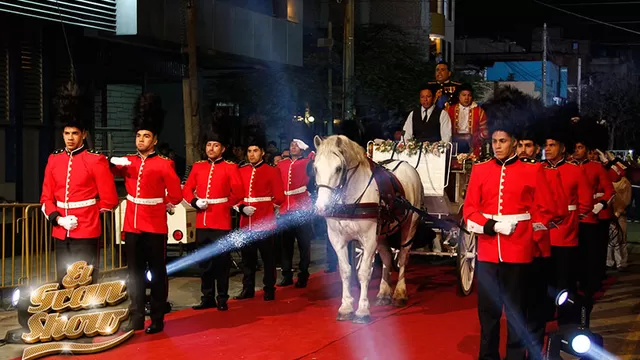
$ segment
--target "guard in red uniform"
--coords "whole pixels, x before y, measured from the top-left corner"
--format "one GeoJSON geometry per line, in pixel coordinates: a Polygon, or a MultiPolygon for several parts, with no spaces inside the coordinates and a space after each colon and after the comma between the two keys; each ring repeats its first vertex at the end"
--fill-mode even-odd
{"type": "Polygon", "coordinates": [[[144,329],[146,287],[145,276],[147,265],[151,274],[150,288],[151,292],[151,325],[146,329],[146,333],[153,334],[163,330],[168,291],[168,281],[166,271],[166,246],[168,230],[167,221],[167,206],[176,205],[182,201],[180,180],[176,174],[173,161],[155,152],[155,147],[162,129],[165,115],[160,98],[152,94],[143,94],[137,99],[134,110],[133,126],[136,133],[136,143],[137,153],[121,157],[114,157],[110,160],[113,165],[112,170],[116,175],[124,178],[127,195],[126,209],[124,221],[125,243],[129,277],[128,291],[131,298],[130,311],[131,319],[125,331],[144,329]]]}
{"type": "Polygon", "coordinates": [[[279,172],[276,168],[265,163],[263,159],[266,143],[262,130],[256,126],[248,138],[247,144],[247,156],[248,162],[239,166],[240,175],[242,179],[244,191],[244,199],[234,207],[240,214],[240,227],[255,241],[242,249],[243,273],[243,291],[234,299],[246,299],[254,297],[258,250],[262,259],[264,267],[264,275],[263,279],[264,289],[264,301],[275,300],[276,268],[274,250],[274,233],[277,226],[274,206],[280,206],[284,203],[285,199],[279,172]]]}
{"type": "MultiPolygon", "coordinates": [[[[196,219],[196,243],[199,248],[203,248],[225,237],[232,230],[231,208],[244,198],[244,191],[237,164],[224,160],[222,156],[226,148],[227,135],[224,127],[216,124],[213,129],[205,132],[201,142],[204,146],[207,159],[194,163],[183,190],[184,199],[197,210],[196,219]]],[[[193,306],[194,310],[199,310],[217,307],[220,312],[228,310],[229,275],[231,260],[229,252],[225,252],[200,262],[202,295],[200,304],[193,306]]],[[[248,213],[248,209],[243,209],[248,213]]]]}
{"type": "Polygon", "coordinates": [[[512,88],[501,88],[486,107],[494,154],[493,159],[474,165],[469,183],[463,211],[464,219],[468,229],[478,234],[478,309],[481,328],[481,338],[479,359],[499,360],[500,319],[504,308],[507,318],[508,333],[507,338],[507,359],[524,359],[526,355],[527,338],[525,320],[528,272],[533,259],[537,231],[544,231],[557,213],[555,200],[547,182],[542,164],[528,158],[518,159],[516,152],[517,139],[522,128],[521,120],[527,123],[536,118],[536,109],[542,109],[537,101],[512,88]]]}
{"type": "Polygon", "coordinates": [[[473,91],[470,85],[464,83],[458,90],[458,103],[447,108],[447,111],[451,120],[453,131],[453,142],[458,143],[458,153],[472,153],[479,157],[482,149],[482,144],[487,141],[488,133],[485,111],[473,101],[473,91]]]}
{"type": "Polygon", "coordinates": [[[593,138],[602,134],[602,130],[592,121],[582,119],[577,123],[574,133],[576,137],[576,146],[573,156],[583,170],[590,185],[592,200],[592,210],[584,213],[580,221],[579,237],[580,259],[580,270],[579,285],[585,296],[586,320],[586,326],[588,326],[593,303],[593,296],[600,289],[606,268],[606,254],[608,242],[608,231],[603,231],[598,216],[600,212],[612,203],[615,191],[604,167],[601,163],[589,160],[587,156],[589,149],[595,149],[594,143],[598,140],[593,138]]]}
{"type": "MultiPolygon", "coordinates": [[[[546,321],[552,317],[555,311],[554,299],[555,297],[550,287],[550,282],[553,275],[553,268],[551,257],[550,230],[534,231],[535,240],[534,257],[531,267],[527,297],[527,326],[532,338],[532,344],[528,352],[528,359],[541,359],[544,340],[546,321]]],[[[517,150],[518,157],[522,159],[537,159],[540,154],[541,145],[543,141],[541,121],[526,126],[518,141],[517,150]]],[[[552,220],[553,223],[560,223],[568,216],[568,204],[557,168],[545,168],[545,175],[554,199],[556,199],[556,208],[557,212],[552,220]]]]}
{"type": "MultiPolygon", "coordinates": [[[[278,286],[288,286],[293,284],[293,265],[294,243],[297,238],[300,259],[298,277],[295,287],[302,288],[307,286],[309,276],[310,252],[313,231],[310,224],[304,223],[302,211],[310,211],[313,207],[308,189],[309,177],[307,171],[307,165],[316,153],[311,152],[306,158],[303,153],[309,149],[306,136],[296,135],[301,138],[294,138],[289,145],[290,157],[279,162],[277,166],[280,172],[285,196],[285,200],[279,211],[281,215],[288,214],[288,221],[293,221],[296,225],[284,224],[287,228],[283,232],[282,279],[278,286]]],[[[303,135],[304,131],[299,131],[303,135]]]]}
{"type": "Polygon", "coordinates": [[[118,205],[118,198],[113,177],[110,172],[107,157],[85,147],[84,140],[87,135],[84,121],[91,118],[91,112],[86,100],[78,91],[73,83],[59,97],[59,121],[63,128],[62,133],[66,147],[56,151],[49,156],[45,172],[40,201],[43,213],[52,224],[52,236],[56,241],[56,264],[58,281],[62,280],[68,266],[77,261],[85,261],[90,265],[95,266],[93,274],[94,281],[98,279],[99,251],[98,238],[102,235],[100,216],[100,212],[113,210],[118,205]]]}
{"type": "MultiPolygon", "coordinates": [[[[591,211],[592,206],[590,189],[583,173],[577,164],[566,159],[567,149],[573,149],[569,139],[570,125],[570,118],[563,116],[563,109],[550,116],[545,137],[545,155],[546,161],[545,166],[547,171],[557,171],[560,177],[566,198],[566,206],[569,214],[565,219],[550,226],[552,272],[551,283],[553,291],[551,295],[555,296],[560,290],[568,290],[570,294],[575,294],[577,287],[577,259],[579,255],[578,246],[578,234],[579,214],[591,211]]],[[[575,323],[576,319],[574,310],[567,307],[560,307],[558,311],[558,322],[561,326],[575,323]]]]}

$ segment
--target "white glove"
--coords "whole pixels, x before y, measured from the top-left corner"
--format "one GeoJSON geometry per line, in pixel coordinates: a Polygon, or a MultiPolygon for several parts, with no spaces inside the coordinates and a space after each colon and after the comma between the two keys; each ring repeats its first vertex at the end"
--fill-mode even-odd
{"type": "Polygon", "coordinates": [[[256,208],[252,206],[245,206],[242,210],[243,213],[248,216],[252,216],[255,212],[256,208]]]}
{"type": "Polygon", "coordinates": [[[175,212],[175,208],[176,206],[170,203],[165,203],[166,211],[169,215],[173,215],[175,212]]]}
{"type": "Polygon", "coordinates": [[[600,203],[598,203],[594,205],[592,212],[595,214],[597,214],[604,209],[604,205],[600,203]]]}
{"type": "Polygon", "coordinates": [[[505,235],[511,235],[515,230],[517,223],[515,222],[497,222],[494,226],[494,230],[498,233],[505,235]]]}
{"type": "Polygon", "coordinates": [[[131,165],[131,162],[125,157],[112,157],[110,160],[111,163],[117,166],[126,166],[131,165]]]}
{"type": "Polygon", "coordinates": [[[64,228],[68,231],[74,230],[78,226],[77,217],[72,215],[69,216],[61,217],[57,220],[58,224],[64,228]]]}
{"type": "Polygon", "coordinates": [[[196,202],[197,207],[202,210],[203,210],[207,209],[208,205],[208,202],[204,199],[198,199],[196,202]]]}
{"type": "Polygon", "coordinates": [[[600,150],[596,150],[597,153],[599,158],[602,163],[607,163],[609,160],[600,150]]]}

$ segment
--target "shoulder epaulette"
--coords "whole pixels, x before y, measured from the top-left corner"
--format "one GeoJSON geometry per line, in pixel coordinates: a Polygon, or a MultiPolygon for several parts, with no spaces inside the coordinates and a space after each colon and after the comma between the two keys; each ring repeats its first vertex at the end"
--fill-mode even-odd
{"type": "Polygon", "coordinates": [[[196,163],[201,163],[208,162],[208,160],[200,160],[198,161],[194,162],[196,163]]]}
{"type": "Polygon", "coordinates": [[[171,160],[171,159],[163,155],[159,154],[158,153],[158,157],[166,160],[171,160]]]}
{"type": "Polygon", "coordinates": [[[453,84],[458,85],[462,85],[462,83],[457,82],[453,81],[449,81],[453,84]]]}
{"type": "Polygon", "coordinates": [[[124,156],[137,156],[137,154],[132,153],[131,154],[127,154],[124,156]]]}
{"type": "Polygon", "coordinates": [[[490,159],[480,160],[477,162],[473,163],[474,167],[476,165],[484,164],[489,162],[494,159],[492,158],[488,158],[490,159]]]}
{"type": "Polygon", "coordinates": [[[237,164],[232,161],[228,160],[225,159],[224,161],[229,164],[237,164]]]}
{"type": "Polygon", "coordinates": [[[247,162],[246,163],[242,163],[238,164],[239,169],[240,168],[245,167],[251,164],[247,162]]]}
{"type": "Polygon", "coordinates": [[[568,164],[574,165],[577,166],[581,165],[576,161],[574,160],[570,160],[565,162],[568,164]]]}
{"type": "Polygon", "coordinates": [[[531,164],[536,164],[537,162],[536,160],[531,158],[526,158],[526,157],[524,158],[520,158],[520,161],[531,164]]]}
{"type": "Polygon", "coordinates": [[[87,152],[94,155],[103,155],[103,154],[94,149],[88,149],[87,152]]]}
{"type": "Polygon", "coordinates": [[[52,152],[54,153],[51,154],[59,154],[64,152],[66,150],[63,148],[59,149],[58,149],[52,152]]]}

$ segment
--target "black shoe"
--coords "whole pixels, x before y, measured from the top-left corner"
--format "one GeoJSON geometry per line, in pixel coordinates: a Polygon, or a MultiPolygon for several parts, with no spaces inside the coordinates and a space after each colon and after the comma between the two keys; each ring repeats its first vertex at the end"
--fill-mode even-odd
{"type": "Polygon", "coordinates": [[[263,297],[264,301],[271,301],[275,300],[275,291],[273,290],[269,291],[265,291],[263,297]]]}
{"type": "Polygon", "coordinates": [[[247,291],[243,290],[239,295],[234,297],[235,300],[241,300],[254,298],[255,295],[254,292],[247,291]]]}
{"type": "Polygon", "coordinates": [[[295,285],[296,288],[306,288],[308,283],[308,278],[306,277],[298,277],[298,279],[295,285]]]}
{"type": "Polygon", "coordinates": [[[128,332],[133,330],[136,331],[143,330],[144,328],[144,321],[140,322],[136,321],[129,321],[129,323],[125,326],[122,329],[123,332],[128,332]]]}
{"type": "Polygon", "coordinates": [[[164,322],[160,321],[162,322],[152,322],[152,323],[145,331],[146,334],[154,334],[163,331],[164,326],[164,322]]]}
{"type": "Polygon", "coordinates": [[[215,308],[217,305],[215,301],[201,301],[201,303],[192,307],[192,309],[197,310],[202,310],[206,309],[215,308]]]}
{"type": "Polygon", "coordinates": [[[218,311],[226,311],[228,310],[228,306],[226,301],[219,301],[217,307],[218,311]]]}
{"type": "Polygon", "coordinates": [[[279,287],[284,287],[288,286],[293,285],[293,278],[291,277],[283,277],[283,278],[278,284],[279,287]]]}

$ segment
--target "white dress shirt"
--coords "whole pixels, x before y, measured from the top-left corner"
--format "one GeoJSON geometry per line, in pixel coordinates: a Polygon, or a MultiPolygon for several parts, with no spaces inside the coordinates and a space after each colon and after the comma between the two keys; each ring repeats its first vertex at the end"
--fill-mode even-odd
{"type": "MultiPolygon", "coordinates": [[[[440,130],[441,140],[444,142],[450,142],[452,134],[452,129],[451,120],[446,110],[442,110],[440,116],[439,123],[440,121],[440,130]]],[[[403,128],[404,132],[403,140],[408,140],[413,138],[413,110],[408,116],[403,128]]],[[[435,107],[433,104],[430,108],[426,109],[421,106],[422,115],[421,118],[424,121],[428,121],[429,117],[432,113],[435,107]]]]}
{"type": "Polygon", "coordinates": [[[456,127],[457,125],[457,134],[470,134],[469,124],[469,120],[470,112],[472,111],[476,104],[472,103],[470,106],[466,107],[459,104],[455,106],[459,106],[459,111],[456,127]]]}

